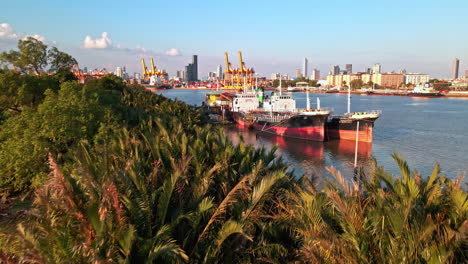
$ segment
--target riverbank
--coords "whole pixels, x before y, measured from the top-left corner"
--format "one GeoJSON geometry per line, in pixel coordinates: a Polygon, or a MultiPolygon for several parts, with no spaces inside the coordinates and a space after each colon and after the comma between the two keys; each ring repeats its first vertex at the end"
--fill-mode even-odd
{"type": "MultiPolygon", "coordinates": [[[[411,97],[407,92],[403,92],[396,90],[395,91],[391,90],[387,90],[385,93],[383,92],[380,93],[378,92],[368,95],[366,91],[351,91],[351,94],[356,95],[360,95],[383,96],[394,96],[411,97]]],[[[443,94],[439,97],[456,98],[468,98],[468,92],[451,91],[443,94]]],[[[340,91],[316,90],[309,90],[310,93],[315,94],[347,94],[348,92],[344,90],[340,91]]],[[[217,88],[193,88],[179,87],[175,87],[174,90],[185,90],[208,91],[213,91],[217,88]]],[[[146,85],[145,88],[152,91],[161,90],[166,90],[164,89],[158,89],[153,86],[146,85]]],[[[231,92],[236,92],[241,89],[229,89],[219,88],[220,91],[231,92]]],[[[274,91],[278,88],[269,87],[264,89],[266,91],[274,91]]],[[[304,93],[307,91],[291,91],[294,93],[304,93]]],[[[283,88],[283,92],[288,92],[287,88],[283,88]]],[[[419,97],[424,97],[423,95],[419,97]]]]}

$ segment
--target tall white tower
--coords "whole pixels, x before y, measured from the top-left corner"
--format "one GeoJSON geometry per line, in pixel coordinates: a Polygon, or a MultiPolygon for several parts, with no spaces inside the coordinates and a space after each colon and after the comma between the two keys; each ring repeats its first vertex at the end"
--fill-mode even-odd
{"type": "Polygon", "coordinates": [[[304,58],[303,65],[303,76],[306,77],[308,76],[308,62],[307,58],[304,58]]]}

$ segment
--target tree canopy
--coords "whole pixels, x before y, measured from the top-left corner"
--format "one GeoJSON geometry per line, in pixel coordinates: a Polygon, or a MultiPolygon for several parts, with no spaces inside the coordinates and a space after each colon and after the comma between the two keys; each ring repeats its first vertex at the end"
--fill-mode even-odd
{"type": "Polygon", "coordinates": [[[0,62],[7,65],[11,65],[17,71],[21,73],[35,74],[37,75],[48,72],[51,73],[55,73],[61,70],[70,70],[77,62],[72,56],[59,50],[55,47],[50,48],[38,39],[29,36],[27,39],[22,39],[18,41],[18,50],[11,50],[8,52],[2,52],[0,55],[0,62]]]}

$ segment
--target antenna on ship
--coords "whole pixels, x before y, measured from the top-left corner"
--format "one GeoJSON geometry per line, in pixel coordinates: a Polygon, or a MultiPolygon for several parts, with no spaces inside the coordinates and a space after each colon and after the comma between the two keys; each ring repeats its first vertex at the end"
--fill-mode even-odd
{"type": "Polygon", "coordinates": [[[317,109],[320,109],[321,108],[320,103],[320,99],[321,98],[317,97],[317,109]]]}
{"type": "Polygon", "coordinates": [[[309,87],[307,87],[306,90],[306,99],[307,97],[306,101],[307,99],[306,103],[307,103],[306,109],[309,110],[310,110],[310,104],[309,91],[309,87]]]}

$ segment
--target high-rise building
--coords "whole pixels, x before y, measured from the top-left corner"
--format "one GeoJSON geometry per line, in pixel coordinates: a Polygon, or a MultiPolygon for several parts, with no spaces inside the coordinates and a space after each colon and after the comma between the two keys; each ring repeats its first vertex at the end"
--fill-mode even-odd
{"type": "Polygon", "coordinates": [[[191,70],[193,70],[192,75],[194,81],[198,81],[198,57],[197,55],[193,55],[192,58],[193,69],[191,70]]]}
{"type": "Polygon", "coordinates": [[[123,75],[123,72],[121,67],[116,67],[116,69],[114,73],[117,77],[121,77],[122,79],[123,75]]]}
{"type": "Polygon", "coordinates": [[[372,68],[372,73],[374,74],[381,73],[381,65],[378,63],[377,63],[373,65],[372,68]]]}
{"type": "Polygon", "coordinates": [[[222,66],[220,65],[217,66],[216,75],[217,79],[219,80],[223,79],[223,75],[222,66]]]}
{"type": "Polygon", "coordinates": [[[303,65],[303,70],[302,72],[304,77],[307,77],[308,75],[308,59],[306,58],[304,58],[303,65]]]}
{"type": "Polygon", "coordinates": [[[452,79],[458,79],[459,65],[459,59],[457,58],[455,58],[454,62],[453,60],[452,71],[452,79]]]}
{"type": "Polygon", "coordinates": [[[320,80],[320,71],[316,69],[313,69],[311,77],[312,80],[320,80]]]}
{"type": "Polygon", "coordinates": [[[193,55],[192,58],[192,62],[185,66],[185,72],[183,80],[187,82],[194,82],[198,81],[198,57],[197,55],[193,55]]]}
{"type": "Polygon", "coordinates": [[[85,66],[83,70],[83,73],[87,74],[88,72],[88,70],[86,66],[85,66]]]}
{"type": "Polygon", "coordinates": [[[340,71],[340,69],[339,65],[335,65],[333,66],[331,71],[332,75],[339,75],[340,71]]]}
{"type": "Polygon", "coordinates": [[[301,78],[302,77],[301,70],[300,69],[296,69],[295,73],[295,77],[297,78],[301,78]]]}
{"type": "Polygon", "coordinates": [[[370,68],[366,68],[365,72],[367,73],[365,74],[372,74],[372,69],[370,68]]]}
{"type": "Polygon", "coordinates": [[[352,72],[352,64],[346,64],[346,70],[347,74],[351,74],[352,72]]]}

